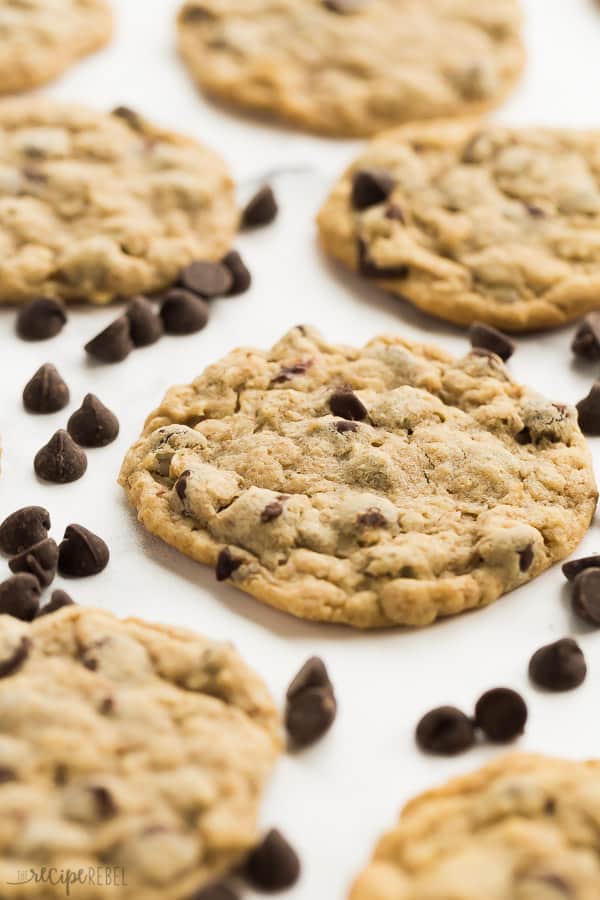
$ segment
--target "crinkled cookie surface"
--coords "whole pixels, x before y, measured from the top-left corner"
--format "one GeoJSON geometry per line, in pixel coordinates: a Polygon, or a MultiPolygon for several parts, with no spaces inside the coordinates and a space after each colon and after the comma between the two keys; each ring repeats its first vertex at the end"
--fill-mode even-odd
{"type": "Polygon", "coordinates": [[[268,603],[305,618],[369,627],[399,624],[425,625],[437,618],[486,604],[529,580],[575,548],[590,523],[597,495],[588,449],[578,427],[575,411],[512,382],[499,357],[472,352],[460,361],[434,347],[412,344],[392,335],[375,338],[361,349],[328,344],[312,329],[300,325],[267,352],[240,348],[209,368],[190,385],[172,388],[148,419],[142,437],[126,456],[120,479],[145,528],[199,561],[214,565],[219,556],[232,584],[268,603]],[[353,421],[331,411],[332,394],[351,389],[365,410],[353,421]]]}
{"type": "Polygon", "coordinates": [[[600,132],[507,128],[483,122],[461,121],[402,127],[376,138],[340,179],[319,214],[320,239],[327,253],[427,312],[462,325],[478,320],[516,332],[559,326],[600,306],[600,132]],[[352,199],[353,179],[361,170],[388,174],[394,187],[385,200],[357,209],[352,199]]]}
{"type": "Polygon", "coordinates": [[[600,762],[581,763],[522,754],[502,758],[475,773],[457,779],[408,803],[396,827],[381,840],[369,865],[357,879],[349,900],[525,900],[597,900],[600,881],[600,838],[598,828],[600,812],[600,762]]]}
{"type": "Polygon", "coordinates": [[[0,103],[0,302],[20,302],[40,294],[103,304],[121,295],[157,291],[171,285],[183,267],[196,259],[217,259],[228,250],[238,223],[231,179],[224,163],[213,151],[194,141],[156,128],[126,108],[109,115],[79,106],[55,104],[45,100],[13,100],[0,103]]]}
{"type": "Polygon", "coordinates": [[[237,864],[257,840],[256,817],[262,788],[276,758],[280,743],[278,716],[265,686],[232,648],[182,630],[117,618],[103,611],[73,607],[27,624],[7,616],[0,616],[0,884],[3,899],[58,900],[65,897],[65,884],[30,880],[24,886],[10,887],[24,873],[55,866],[58,871],[118,871],[110,885],[72,884],[70,896],[78,900],[183,900],[207,882],[237,864]]]}
{"type": "Polygon", "coordinates": [[[484,4],[463,0],[304,0],[189,0],[182,8],[178,21],[180,52],[199,86],[224,100],[280,118],[315,131],[342,136],[366,135],[405,121],[473,112],[498,104],[521,71],[524,54],[520,36],[521,16],[519,0],[488,0],[484,4]]]}
{"type": "Polygon", "coordinates": [[[112,32],[112,14],[106,0],[0,0],[0,94],[25,90],[50,80],[63,72],[77,59],[101,47],[110,39],[112,32]]]}

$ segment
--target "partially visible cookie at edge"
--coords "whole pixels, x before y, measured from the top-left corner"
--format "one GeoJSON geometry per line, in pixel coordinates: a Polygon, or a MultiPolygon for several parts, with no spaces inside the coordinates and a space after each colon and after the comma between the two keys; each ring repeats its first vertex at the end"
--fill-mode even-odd
{"type": "Polygon", "coordinates": [[[598,498],[589,453],[574,411],[513,382],[499,356],[473,351],[460,361],[434,346],[416,345],[395,336],[377,337],[361,348],[328,344],[314,329],[302,325],[290,331],[268,352],[241,347],[207,369],[192,384],[173,387],[148,419],[142,436],[125,457],[120,479],[145,528],[200,562],[215,566],[218,577],[272,605],[303,618],[367,627],[422,624],[489,603],[528,581],[573,550],[588,527],[598,498]]]}
{"type": "MultiPolygon", "coordinates": [[[[264,684],[231,647],[183,630],[131,619],[121,620],[104,611],[72,606],[28,624],[0,615],[0,884],[18,883],[19,873],[55,866],[58,870],[118,872],[118,880],[102,891],[89,881],[69,886],[75,900],[114,896],[122,900],[181,900],[236,867],[258,840],[257,815],[262,790],[281,746],[279,717],[264,684]]],[[[65,883],[38,884],[27,897],[64,898],[65,883]]]]}
{"type": "Polygon", "coordinates": [[[513,332],[557,327],[600,306],[600,246],[597,235],[600,224],[600,132],[506,127],[485,121],[465,120],[406,126],[377,137],[341,177],[319,213],[320,240],[326,252],[350,268],[434,316],[465,326],[476,320],[513,332]]]}

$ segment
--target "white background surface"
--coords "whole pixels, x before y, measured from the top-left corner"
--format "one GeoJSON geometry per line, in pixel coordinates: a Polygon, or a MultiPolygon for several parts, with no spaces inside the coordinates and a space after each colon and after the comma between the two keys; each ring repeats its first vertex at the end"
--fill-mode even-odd
{"type": "MultiPolygon", "coordinates": [[[[221,149],[238,179],[249,179],[277,165],[304,169],[274,180],[282,211],[277,223],[237,242],[254,275],[254,288],[243,297],[214,302],[212,319],[205,331],[187,338],[166,338],[151,348],[135,352],[121,365],[98,367],[85,362],[82,344],[115,317],[115,309],[73,311],[64,333],[47,343],[27,344],[14,337],[14,311],[0,311],[0,428],[5,446],[0,485],[0,518],[26,503],[49,507],[57,541],[71,520],[92,528],[107,540],[113,553],[110,566],[100,577],[63,584],[80,603],[199,629],[214,638],[231,640],[265,678],[279,701],[295,669],[312,653],[324,656],[337,689],[340,711],[332,733],[313,749],[281,761],[263,807],[263,824],[280,826],[301,853],[304,875],[288,900],[342,900],[352,877],[368,859],[375,838],[394,821],[401,803],[413,794],[500,754],[498,748],[482,747],[452,761],[421,756],[413,745],[413,726],[424,711],[443,702],[470,708],[482,690],[506,684],[524,691],[530,705],[530,724],[518,748],[579,757],[600,755],[600,731],[597,726],[600,638],[572,621],[559,567],[486,609],[419,632],[395,631],[365,634],[298,621],[270,609],[226,585],[217,585],[213,573],[169,548],[140,529],[115,482],[122,456],[169,384],[189,380],[240,342],[268,347],[289,327],[300,322],[316,323],[331,340],[360,344],[383,330],[436,341],[455,353],[467,352],[464,335],[339,272],[320,257],[315,241],[314,216],[333,178],[360,144],[327,141],[267,126],[219,110],[198,96],[173,49],[173,19],[177,0],[114,0],[119,25],[112,47],[81,64],[45,92],[51,97],[88,102],[103,109],[126,103],[166,126],[194,134],[221,149]],[[31,465],[35,452],[66,419],[88,390],[94,392],[120,416],[121,435],[111,447],[89,452],[89,470],[82,480],[66,487],[38,484],[31,465]],[[553,698],[527,685],[527,660],[539,645],[569,633],[579,634],[591,668],[587,683],[574,694],[553,698]],[[71,407],[53,416],[29,416],[21,407],[21,389],[38,365],[54,361],[72,388],[71,407]]],[[[592,0],[527,0],[528,68],[520,87],[498,116],[505,122],[600,126],[600,10],[592,0]]],[[[568,350],[573,327],[557,333],[521,339],[510,367],[517,379],[526,381],[558,401],[577,402],[598,374],[597,366],[574,367],[568,350]]],[[[580,549],[589,553],[600,548],[595,524],[580,549]]],[[[591,443],[600,462],[600,440],[591,443]]]]}

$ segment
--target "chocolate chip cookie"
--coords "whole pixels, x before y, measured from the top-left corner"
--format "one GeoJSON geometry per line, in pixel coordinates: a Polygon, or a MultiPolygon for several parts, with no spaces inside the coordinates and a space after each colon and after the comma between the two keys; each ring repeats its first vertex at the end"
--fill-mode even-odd
{"type": "MultiPolygon", "coordinates": [[[[266,688],[232,648],[182,630],[130,619],[121,621],[104,611],[68,606],[29,624],[4,615],[0,622],[0,885],[19,882],[19,872],[39,873],[42,867],[56,867],[57,871],[119,870],[121,878],[103,892],[86,884],[72,884],[70,896],[82,900],[110,895],[121,900],[182,900],[235,866],[258,840],[256,817],[261,791],[280,747],[279,719],[266,688]]],[[[65,898],[65,884],[52,881],[18,889],[19,897],[65,898]]]]}
{"type": "Polygon", "coordinates": [[[518,0],[488,0],[484,4],[465,0],[373,0],[187,0],[178,17],[179,50],[198,86],[225,101],[322,133],[343,136],[369,135],[402,122],[481,111],[500,103],[522,70],[524,54],[521,38],[521,12],[518,0]]]}
{"type": "Polygon", "coordinates": [[[425,311],[463,326],[476,320],[514,332],[559,326],[600,305],[600,132],[509,128],[473,120],[401,127],[374,140],[338,182],[319,214],[321,244],[331,256],[425,311]]]}
{"type": "Polygon", "coordinates": [[[185,266],[197,259],[220,259],[229,247],[238,223],[232,185],[226,166],[215,153],[195,141],[154,127],[130,109],[120,108],[110,115],[77,106],[56,104],[45,100],[10,100],[0,106],[0,302],[23,302],[37,296],[105,303],[117,297],[161,290],[171,285],[185,266]]]}
{"type": "Polygon", "coordinates": [[[147,421],[143,434],[127,455],[119,478],[145,527],[186,554],[216,567],[216,576],[274,606],[301,617],[365,627],[427,624],[438,618],[490,603],[502,594],[530,580],[576,546],[589,525],[597,497],[589,453],[572,408],[553,403],[513,382],[498,355],[476,349],[459,361],[434,346],[415,345],[394,336],[377,337],[360,349],[328,344],[313,328],[302,326],[289,331],[269,352],[239,348],[201,374],[191,385],[173,387],[147,421]]]}

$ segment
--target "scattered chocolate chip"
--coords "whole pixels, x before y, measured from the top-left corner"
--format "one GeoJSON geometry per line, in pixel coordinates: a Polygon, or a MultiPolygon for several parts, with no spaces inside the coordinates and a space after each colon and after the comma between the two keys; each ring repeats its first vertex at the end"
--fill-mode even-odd
{"type": "Polygon", "coordinates": [[[116,363],[124,360],[134,348],[130,333],[129,318],[125,315],[118,318],[105,328],[86,344],[84,348],[87,354],[96,360],[106,363],[116,363]]]}
{"type": "Polygon", "coordinates": [[[260,890],[267,891],[278,891],[291,887],[298,880],[300,873],[300,862],[297,854],[281,833],[275,829],[271,829],[265,836],[261,842],[250,854],[244,867],[244,874],[251,885],[260,890]]]}
{"type": "Polygon", "coordinates": [[[577,356],[585,360],[593,362],[600,360],[600,312],[596,311],[586,315],[579,325],[575,333],[571,346],[572,352],[577,356]]]}
{"type": "Polygon", "coordinates": [[[386,219],[394,221],[398,221],[405,226],[406,222],[406,219],[402,208],[399,205],[391,203],[387,208],[385,214],[386,219]]]}
{"type": "Polygon", "coordinates": [[[46,538],[9,560],[9,568],[14,573],[28,573],[34,576],[42,587],[47,587],[55,577],[58,558],[58,548],[55,541],[50,538],[46,538]]]}
{"type": "Polygon", "coordinates": [[[330,687],[309,687],[294,695],[287,703],[285,714],[285,726],[292,745],[299,748],[303,748],[312,744],[320,738],[329,730],[335,719],[337,710],[337,706],[334,694],[330,687]]]}
{"type": "Polygon", "coordinates": [[[222,265],[228,269],[233,279],[232,284],[227,293],[228,296],[240,295],[245,292],[250,288],[252,281],[251,274],[242,259],[238,251],[232,249],[222,260],[222,265]]]}
{"type": "Polygon", "coordinates": [[[387,200],[394,188],[395,181],[386,171],[374,169],[363,169],[354,174],[352,179],[351,200],[352,206],[356,211],[361,211],[387,200]]]}
{"type": "Polygon", "coordinates": [[[569,561],[562,566],[562,571],[565,577],[570,581],[571,581],[581,572],[589,568],[600,568],[600,555],[593,555],[584,557],[569,561]]]}
{"type": "Polygon", "coordinates": [[[0,660],[0,678],[11,676],[17,672],[28,658],[31,646],[31,641],[24,636],[12,655],[5,659],[0,660]]]}
{"type": "Polygon", "coordinates": [[[169,291],[165,296],[160,313],[166,333],[177,335],[185,335],[197,332],[206,326],[209,318],[209,309],[206,302],[190,291],[178,288],[169,291]]]}
{"type": "Polygon", "coordinates": [[[283,506],[281,502],[277,501],[273,501],[265,506],[261,513],[260,519],[264,523],[268,523],[278,518],[283,513],[283,506]]]}
{"type": "Polygon", "coordinates": [[[484,349],[496,354],[503,360],[506,361],[512,356],[516,348],[514,342],[506,335],[497,329],[480,322],[474,322],[469,326],[468,334],[471,345],[475,348],[484,349]]]}
{"type": "Polygon", "coordinates": [[[29,506],[20,509],[8,516],[0,525],[0,549],[5,553],[11,555],[17,554],[46,538],[51,525],[50,516],[47,510],[38,506],[29,506]]]}
{"type": "Polygon", "coordinates": [[[475,732],[472,720],[457,708],[450,706],[442,706],[431,711],[424,716],[417,725],[416,734],[416,740],[419,747],[426,752],[441,755],[454,755],[469,749],[475,743],[475,732]]]}
{"type": "Polygon", "coordinates": [[[584,434],[595,436],[600,435],[600,382],[595,382],[587,396],[577,403],[578,418],[580,427],[584,434]]]}
{"type": "Polygon", "coordinates": [[[355,422],[342,419],[343,420],[339,420],[335,423],[335,427],[338,433],[342,434],[350,432],[356,432],[360,426],[355,422]]]}
{"type": "Polygon", "coordinates": [[[3,784],[15,781],[17,780],[17,776],[14,770],[4,766],[0,766],[0,784],[3,784]]]}
{"type": "Polygon", "coordinates": [[[573,592],[572,603],[573,611],[585,622],[596,627],[600,627],[600,568],[587,568],[575,577],[573,584],[573,592]]]}
{"type": "Polygon", "coordinates": [[[18,573],[0,583],[0,614],[6,614],[25,621],[32,621],[38,611],[41,588],[37,578],[28,573],[18,573]]]}
{"type": "Polygon", "coordinates": [[[531,566],[534,560],[534,554],[533,545],[529,544],[522,550],[518,551],[519,561],[519,567],[521,572],[526,572],[531,566]]]}
{"type": "Polygon", "coordinates": [[[75,442],[67,431],[60,429],[53,436],[47,444],[39,450],[34,459],[34,469],[40,479],[55,483],[63,484],[75,481],[82,477],[87,468],[87,458],[85,453],[75,442]]]}
{"type": "Polygon", "coordinates": [[[111,114],[125,121],[129,126],[135,130],[138,130],[142,125],[142,119],[140,115],[129,107],[122,105],[113,109],[111,114]]]}
{"type": "Polygon", "coordinates": [[[587,672],[587,668],[583,652],[575,640],[569,638],[565,638],[542,647],[533,654],[529,664],[529,674],[532,681],[539,686],[552,691],[564,691],[574,689],[584,682],[587,672]]]}
{"type": "Polygon", "coordinates": [[[36,618],[54,613],[67,606],[76,605],[67,592],[59,589],[53,591],[50,600],[43,606],[39,609],[36,618]]]}
{"type": "Polygon", "coordinates": [[[318,657],[311,657],[302,666],[288,687],[286,694],[287,701],[294,699],[304,691],[311,688],[327,688],[333,691],[333,687],[324,662],[318,657]]]}
{"type": "Polygon", "coordinates": [[[108,565],[110,555],[108,547],[101,538],[81,525],[71,524],[66,528],[63,540],[59,546],[59,556],[58,569],[62,575],[72,577],[85,577],[98,574],[108,565]]]}
{"type": "Polygon", "coordinates": [[[384,266],[379,266],[370,259],[367,245],[364,240],[359,238],[357,246],[357,264],[359,273],[366,278],[401,279],[408,277],[410,270],[406,264],[399,263],[398,265],[384,266]]]}
{"type": "Polygon", "coordinates": [[[311,367],[313,361],[307,361],[281,367],[279,373],[273,378],[272,383],[274,384],[287,382],[292,380],[295,376],[303,374],[311,367]]]}
{"type": "Polygon", "coordinates": [[[209,299],[225,295],[231,290],[234,282],[232,272],[223,264],[218,262],[196,261],[187,266],[180,274],[180,282],[184,288],[205,299],[209,299]]]}
{"type": "Polygon", "coordinates": [[[354,392],[349,389],[341,389],[334,392],[329,399],[329,406],[333,414],[347,420],[356,421],[362,421],[367,417],[368,413],[366,408],[354,392]]]}
{"type": "Polygon", "coordinates": [[[190,897],[189,900],[239,900],[239,894],[234,891],[230,886],[223,882],[219,882],[204,887],[190,897]]]}
{"type": "Polygon", "coordinates": [[[129,322],[129,330],[131,341],[135,347],[144,347],[154,344],[162,335],[164,331],[162,320],[149,299],[141,295],[133,298],[128,302],[125,314],[129,322]]]}
{"type": "Polygon", "coordinates": [[[117,806],[110,791],[105,786],[94,786],[90,788],[96,806],[98,817],[105,820],[114,817],[118,811],[117,806]]]}
{"type": "Polygon", "coordinates": [[[242,564],[243,560],[240,558],[234,558],[227,546],[221,550],[217,559],[216,570],[216,577],[217,581],[223,581],[228,579],[242,564]]]}
{"type": "Polygon", "coordinates": [[[278,213],[278,207],[274,192],[270,186],[264,184],[249,201],[242,212],[241,223],[241,228],[252,228],[266,225],[271,223],[276,217],[278,213]]]}
{"type": "Polygon", "coordinates": [[[185,497],[187,485],[187,481],[191,474],[190,470],[184,470],[178,478],[174,486],[177,495],[182,502],[185,500],[185,497]]]}
{"type": "Polygon", "coordinates": [[[380,528],[387,527],[387,520],[383,514],[377,508],[372,508],[359,515],[357,519],[357,524],[365,527],[380,528]]]}
{"type": "Polygon", "coordinates": [[[517,443],[524,446],[532,443],[532,438],[530,430],[527,426],[520,431],[515,435],[515,439],[517,443]]]}
{"type": "Polygon", "coordinates": [[[41,297],[33,300],[18,311],[16,322],[17,333],[22,339],[30,341],[41,341],[55,336],[61,331],[67,321],[67,317],[64,305],[59,301],[53,298],[41,297]]]}
{"type": "Polygon", "coordinates": [[[527,720],[528,714],[526,703],[518,693],[508,688],[495,688],[484,693],[477,702],[475,709],[475,723],[484,733],[489,740],[499,743],[509,742],[522,734],[527,720]]]}
{"type": "Polygon", "coordinates": [[[69,402],[70,397],[69,388],[53,364],[47,363],[40,367],[26,385],[23,391],[23,405],[27,411],[35,413],[53,413],[63,409],[69,402]]]}
{"type": "Polygon", "coordinates": [[[117,417],[93,394],[86,394],[81,407],[72,414],[68,421],[67,428],[70,435],[80,446],[97,448],[106,446],[115,440],[119,433],[119,423],[117,417]]]}

